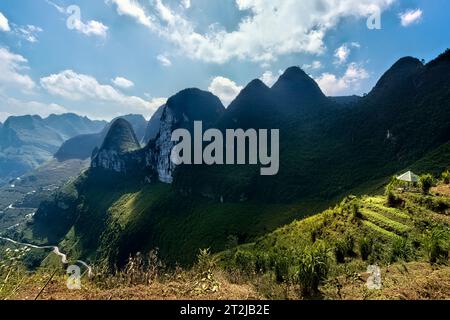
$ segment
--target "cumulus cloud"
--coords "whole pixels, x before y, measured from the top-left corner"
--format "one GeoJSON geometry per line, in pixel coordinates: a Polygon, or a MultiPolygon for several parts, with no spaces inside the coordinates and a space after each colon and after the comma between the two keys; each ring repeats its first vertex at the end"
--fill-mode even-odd
{"type": "Polygon", "coordinates": [[[134,83],[131,81],[123,77],[116,77],[116,78],[111,80],[111,81],[115,86],[126,89],[130,88],[134,86],[134,83]]]}
{"type": "Polygon", "coordinates": [[[13,53],[6,48],[0,48],[0,83],[2,87],[11,87],[20,90],[24,92],[29,92],[35,88],[35,84],[33,80],[27,75],[23,73],[27,68],[27,59],[20,55],[13,53]]]}
{"type": "Polygon", "coordinates": [[[336,58],[335,63],[336,64],[340,65],[346,63],[351,53],[353,48],[359,49],[361,47],[359,43],[357,42],[352,42],[348,44],[346,43],[345,43],[335,50],[334,57],[336,58]]]}
{"type": "Polygon", "coordinates": [[[325,50],[324,39],[328,31],[336,27],[341,20],[347,17],[365,18],[371,15],[376,7],[383,10],[390,6],[395,0],[323,0],[319,2],[315,0],[235,0],[237,9],[246,15],[234,30],[227,31],[222,27],[215,27],[204,33],[200,33],[195,29],[195,25],[184,16],[182,12],[178,12],[166,5],[160,0],[154,0],[152,10],[148,11],[136,1],[130,0],[108,0],[116,6],[117,14],[129,16],[158,35],[179,47],[183,52],[191,58],[208,62],[223,63],[235,58],[261,62],[275,61],[281,55],[293,53],[303,53],[320,54],[325,50]]]}
{"type": "Polygon", "coordinates": [[[76,19],[73,23],[73,29],[85,35],[90,36],[96,36],[104,38],[107,36],[107,32],[109,28],[102,23],[94,20],[88,21],[86,23],[84,22],[80,19],[76,19]]]}
{"type": "Polygon", "coordinates": [[[9,24],[8,20],[0,11],[0,31],[2,31],[7,32],[11,30],[9,24]]]}
{"type": "Polygon", "coordinates": [[[114,3],[117,9],[117,13],[120,15],[128,16],[133,18],[139,23],[154,30],[153,18],[147,15],[144,9],[137,1],[133,0],[109,0],[108,2],[114,3]]]}
{"type": "MultiPolygon", "coordinates": [[[[121,112],[140,113],[146,116],[151,114],[159,107],[158,103],[165,104],[165,98],[156,98],[151,101],[147,101],[139,97],[126,95],[109,85],[100,84],[95,78],[89,75],[79,74],[71,70],[66,70],[57,74],[53,74],[40,79],[41,86],[51,94],[68,100],[77,101],[86,101],[92,104],[99,104],[103,105],[107,104],[111,107],[110,103],[119,108],[123,111],[121,112]]],[[[107,110],[103,110],[102,114],[105,114],[107,110]]]]}
{"type": "Polygon", "coordinates": [[[336,63],[341,64],[345,63],[347,60],[350,54],[350,50],[347,45],[348,44],[344,44],[337,49],[336,50],[334,55],[337,60],[336,59],[336,63]]]}
{"type": "Polygon", "coordinates": [[[208,89],[212,93],[218,97],[219,97],[223,104],[227,106],[234,100],[243,88],[243,87],[238,85],[233,81],[229,79],[224,77],[218,76],[213,79],[208,89]]]}
{"type": "Polygon", "coordinates": [[[0,97],[2,101],[2,110],[0,113],[0,120],[2,122],[10,116],[15,115],[15,116],[26,115],[39,115],[45,117],[51,114],[62,114],[68,112],[66,108],[57,104],[53,103],[49,103],[49,104],[36,101],[26,101],[20,100],[0,94],[0,97]]]}
{"type": "Polygon", "coordinates": [[[160,63],[162,65],[168,67],[172,65],[172,62],[171,61],[167,56],[163,55],[159,55],[158,54],[157,59],[160,63]]]}
{"type": "Polygon", "coordinates": [[[269,87],[271,87],[274,85],[278,78],[278,76],[273,74],[273,72],[269,71],[265,71],[267,72],[264,72],[260,79],[262,81],[269,87]]]}
{"type": "Polygon", "coordinates": [[[410,26],[411,25],[415,23],[417,23],[421,20],[423,13],[421,9],[417,9],[413,10],[408,10],[404,12],[399,15],[401,21],[401,25],[404,27],[410,26]]]}
{"type": "Polygon", "coordinates": [[[366,80],[369,76],[368,72],[362,67],[355,63],[348,64],[348,66],[346,71],[342,77],[339,77],[333,74],[329,73],[323,73],[319,78],[315,79],[324,93],[329,96],[332,96],[348,94],[355,94],[355,91],[359,89],[362,80],[366,80]]]}

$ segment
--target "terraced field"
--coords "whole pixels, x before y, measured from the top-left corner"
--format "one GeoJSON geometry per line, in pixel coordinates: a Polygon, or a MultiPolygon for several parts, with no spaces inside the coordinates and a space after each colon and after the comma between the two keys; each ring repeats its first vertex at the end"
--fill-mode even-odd
{"type": "Polygon", "coordinates": [[[392,238],[400,236],[405,236],[413,227],[413,222],[410,216],[406,212],[394,208],[390,208],[385,205],[385,198],[380,196],[381,197],[369,197],[362,199],[361,204],[362,206],[359,211],[362,217],[364,226],[379,234],[392,238]]]}

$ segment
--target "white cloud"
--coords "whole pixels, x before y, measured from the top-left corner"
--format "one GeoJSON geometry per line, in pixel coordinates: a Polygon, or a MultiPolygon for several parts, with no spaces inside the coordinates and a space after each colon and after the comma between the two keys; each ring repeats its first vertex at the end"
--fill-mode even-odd
{"type": "Polygon", "coordinates": [[[267,71],[265,72],[264,72],[260,79],[262,81],[269,87],[271,87],[274,85],[278,78],[278,76],[274,75],[271,71],[267,71]]]}
{"type": "Polygon", "coordinates": [[[302,69],[307,70],[317,70],[321,68],[322,68],[322,63],[320,61],[316,60],[309,64],[304,64],[302,67],[302,69]]]}
{"type": "Polygon", "coordinates": [[[368,72],[362,67],[355,63],[350,63],[345,73],[342,77],[337,77],[336,75],[329,73],[323,73],[319,78],[315,79],[324,93],[329,96],[341,95],[346,94],[355,94],[355,91],[359,89],[361,81],[367,79],[369,76],[368,72]]]}
{"type": "Polygon", "coordinates": [[[73,25],[73,29],[74,29],[83,34],[89,36],[96,36],[104,38],[107,36],[107,32],[109,28],[102,23],[94,20],[88,21],[85,23],[79,19],[75,19],[73,25]]]}
{"type": "MultiPolygon", "coordinates": [[[[126,95],[109,85],[100,84],[94,77],[87,75],[77,73],[71,70],[65,70],[60,73],[50,75],[40,79],[41,86],[51,94],[57,96],[74,101],[86,101],[92,104],[108,105],[113,104],[123,112],[134,113],[140,113],[146,116],[151,114],[159,107],[158,103],[165,104],[165,98],[156,98],[151,101],[147,101],[139,97],[126,95]]],[[[105,115],[108,110],[98,111],[96,112],[105,115]]]]}
{"type": "Polygon", "coordinates": [[[420,9],[415,9],[417,10],[408,10],[404,12],[399,15],[401,21],[401,25],[405,27],[409,26],[415,23],[417,23],[421,20],[423,13],[424,12],[420,9]]]}
{"type": "Polygon", "coordinates": [[[227,78],[219,76],[214,78],[211,83],[208,90],[219,98],[226,107],[234,100],[243,88],[242,86],[238,86],[235,82],[227,78]]]}
{"type": "Polygon", "coordinates": [[[345,63],[347,60],[351,52],[347,45],[348,44],[344,44],[337,49],[336,50],[334,55],[337,60],[336,59],[336,63],[341,64],[345,63]]]}
{"type": "Polygon", "coordinates": [[[149,108],[153,111],[145,115],[144,113],[144,116],[152,116],[155,111],[162,106],[166,104],[168,99],[163,97],[154,97],[156,98],[151,98],[148,102],[149,108]]]}
{"type": "Polygon", "coordinates": [[[181,0],[181,6],[185,9],[189,9],[191,6],[191,1],[189,0],[181,0]]]}
{"type": "Polygon", "coordinates": [[[119,15],[124,15],[129,16],[135,19],[139,23],[145,26],[153,29],[154,28],[151,16],[147,16],[147,15],[144,9],[137,1],[133,0],[110,0],[107,2],[113,2],[117,7],[117,11],[119,15]]]}
{"type": "Polygon", "coordinates": [[[112,83],[116,86],[122,88],[126,88],[124,89],[130,88],[134,86],[134,83],[131,81],[123,77],[116,77],[116,78],[111,80],[112,83]]]}
{"type": "Polygon", "coordinates": [[[43,31],[43,29],[39,27],[32,25],[26,25],[28,26],[17,27],[15,30],[16,33],[27,41],[33,43],[38,42],[37,34],[43,31]]]}
{"type": "Polygon", "coordinates": [[[8,117],[13,115],[17,116],[24,115],[39,115],[45,117],[51,114],[62,114],[68,112],[66,108],[57,104],[53,103],[48,104],[36,101],[24,101],[20,100],[0,94],[0,97],[2,101],[2,112],[0,112],[0,121],[4,121],[8,117]]]}
{"type": "Polygon", "coordinates": [[[7,32],[11,30],[9,24],[8,20],[0,11],[0,31],[2,31],[7,32]]]}
{"type": "Polygon", "coordinates": [[[27,75],[22,72],[27,68],[27,59],[20,55],[12,53],[9,49],[0,47],[0,83],[2,87],[12,87],[23,91],[24,92],[29,92],[35,88],[35,84],[33,80],[27,75]]]}
{"type": "Polygon", "coordinates": [[[372,14],[375,6],[382,11],[391,5],[396,0],[323,0],[319,1],[315,0],[235,0],[237,9],[246,15],[234,30],[229,31],[219,27],[213,28],[205,33],[199,33],[192,22],[183,16],[183,12],[177,12],[163,4],[161,0],[154,0],[152,10],[148,12],[135,0],[108,0],[115,4],[118,14],[132,17],[139,23],[147,27],[156,34],[173,43],[191,58],[213,63],[224,63],[232,59],[242,59],[260,62],[267,62],[276,60],[279,56],[292,53],[302,53],[321,54],[325,49],[324,38],[328,31],[335,28],[342,19],[348,17],[364,18],[372,14]]]}
{"type": "Polygon", "coordinates": [[[163,55],[159,55],[158,54],[157,59],[161,64],[162,65],[168,67],[172,65],[172,62],[171,61],[167,56],[163,55]]]}

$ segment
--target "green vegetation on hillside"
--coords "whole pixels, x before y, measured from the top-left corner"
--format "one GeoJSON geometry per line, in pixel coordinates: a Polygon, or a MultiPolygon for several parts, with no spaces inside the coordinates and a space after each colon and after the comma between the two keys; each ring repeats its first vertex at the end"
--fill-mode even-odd
{"type": "MultiPolygon", "coordinates": [[[[208,249],[201,250],[191,258],[196,261],[192,268],[181,269],[166,264],[157,250],[145,248],[127,258],[122,268],[114,270],[97,259],[93,278],[83,277],[83,289],[76,294],[64,288],[64,277],[56,268],[58,263],[50,253],[36,272],[27,273],[26,268],[36,267],[37,253],[22,249],[0,252],[4,262],[0,267],[0,279],[4,284],[0,289],[0,298],[35,296],[50,276],[55,277],[49,286],[48,293],[43,293],[43,298],[93,298],[102,299],[106,297],[145,299],[170,298],[214,298],[325,299],[390,299],[403,297],[413,299],[448,299],[448,287],[450,240],[450,187],[443,179],[425,196],[418,188],[408,192],[388,185],[387,194],[392,191],[398,200],[395,206],[389,205],[388,196],[350,196],[334,207],[314,216],[296,221],[259,238],[252,243],[240,245],[236,236],[228,236],[227,250],[213,256],[208,249]],[[378,291],[365,288],[371,264],[381,267],[381,287],[378,291]]],[[[147,203],[153,203],[153,208],[158,206],[158,197],[167,193],[163,184],[150,186],[154,193],[131,192],[116,199],[104,199],[102,203],[94,196],[82,205],[98,205],[90,219],[81,216],[75,227],[71,228],[61,246],[73,261],[79,258],[77,247],[93,245],[97,236],[101,245],[96,249],[92,246],[89,254],[118,254],[124,245],[136,245],[134,237],[145,239],[139,232],[149,231],[140,228],[149,217],[147,203]],[[107,220],[107,231],[99,236],[96,225],[107,220]],[[78,227],[87,230],[82,224],[89,222],[91,229],[85,234],[76,234],[78,227]],[[99,210],[103,207],[111,208],[104,217],[99,210]]],[[[41,252],[41,260],[49,252],[41,252]]]]}
{"type": "Polygon", "coordinates": [[[302,288],[303,294],[313,295],[318,293],[319,286],[326,285],[331,286],[330,279],[338,279],[341,275],[353,272],[363,272],[364,265],[373,264],[384,266],[400,261],[427,261],[432,264],[441,263],[447,265],[450,247],[450,189],[446,188],[446,195],[424,195],[414,192],[396,192],[395,196],[400,200],[398,206],[393,208],[388,205],[387,196],[377,196],[349,197],[334,207],[320,214],[290,224],[262,237],[253,243],[231,249],[220,254],[221,263],[226,269],[244,271],[248,276],[257,278],[267,275],[280,283],[297,284],[302,288]]]}

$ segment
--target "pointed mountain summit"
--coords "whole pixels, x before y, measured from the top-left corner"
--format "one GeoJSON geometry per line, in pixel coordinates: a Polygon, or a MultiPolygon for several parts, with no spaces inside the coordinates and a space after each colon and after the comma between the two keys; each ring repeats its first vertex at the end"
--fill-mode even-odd
{"type": "Polygon", "coordinates": [[[255,79],[246,86],[229,106],[226,113],[220,122],[221,127],[234,128],[261,128],[267,126],[271,118],[276,112],[277,108],[269,87],[267,87],[260,79],[255,79]]]}
{"type": "Polygon", "coordinates": [[[100,149],[100,151],[105,150],[111,151],[115,151],[118,153],[124,153],[135,150],[140,148],[140,145],[138,141],[134,132],[133,128],[129,122],[122,118],[119,118],[113,122],[108,132],[100,149]]]}
{"type": "Polygon", "coordinates": [[[308,107],[313,108],[323,104],[327,102],[327,99],[316,82],[301,69],[298,67],[290,67],[282,74],[271,90],[280,104],[283,110],[300,110],[308,107]]]}
{"type": "Polygon", "coordinates": [[[235,99],[230,105],[226,111],[231,111],[242,108],[246,108],[245,102],[255,102],[268,99],[270,95],[270,88],[265,85],[260,79],[254,79],[243,89],[241,91],[235,99]]]}
{"type": "MultiPolygon", "coordinates": [[[[78,135],[70,139],[66,140],[55,154],[56,158],[61,161],[71,159],[79,159],[83,160],[91,157],[92,153],[95,148],[100,148],[112,124],[119,118],[114,118],[109,124],[105,125],[95,133],[78,135]]],[[[129,122],[132,126],[138,140],[142,140],[146,130],[147,122],[142,115],[129,114],[119,117],[129,122]]]]}
{"type": "Polygon", "coordinates": [[[414,87],[413,77],[419,73],[424,66],[419,59],[411,57],[405,57],[400,59],[395,63],[392,66],[387,72],[386,71],[368,96],[374,97],[373,96],[379,97],[389,95],[394,95],[399,98],[411,91],[414,87]]]}

